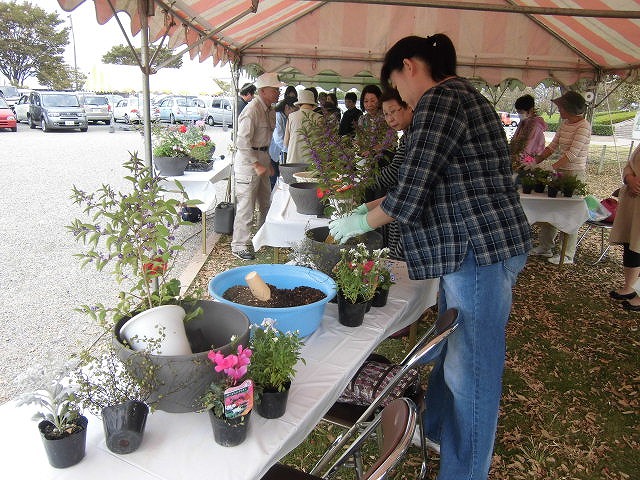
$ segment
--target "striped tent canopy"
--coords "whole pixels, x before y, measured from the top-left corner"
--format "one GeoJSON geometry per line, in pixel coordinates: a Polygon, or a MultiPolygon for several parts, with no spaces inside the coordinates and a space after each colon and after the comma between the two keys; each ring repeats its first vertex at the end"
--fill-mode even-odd
{"type": "MultiPolygon", "coordinates": [[[[549,77],[564,85],[571,85],[582,79],[597,81],[607,72],[636,80],[640,71],[640,0],[445,0],[343,0],[323,1],[301,0],[94,0],[98,24],[104,24],[118,12],[126,12],[131,18],[132,35],[141,30],[141,15],[148,15],[151,42],[168,35],[170,48],[189,49],[190,57],[203,61],[211,57],[216,65],[231,62],[255,72],[278,72],[286,83],[314,84],[328,87],[340,85],[344,88],[377,82],[384,53],[399,39],[408,35],[428,35],[441,32],[451,37],[457,50],[460,75],[485,81],[493,86],[511,78],[532,86],[549,77]]],[[[70,11],[86,0],[57,0],[64,10],[70,11]]]]}

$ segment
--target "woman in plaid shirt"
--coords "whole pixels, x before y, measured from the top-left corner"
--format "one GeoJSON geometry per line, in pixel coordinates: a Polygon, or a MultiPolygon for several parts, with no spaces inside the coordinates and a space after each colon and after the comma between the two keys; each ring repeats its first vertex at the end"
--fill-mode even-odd
{"type": "Polygon", "coordinates": [[[458,308],[462,321],[439,355],[430,376],[426,399],[425,436],[440,444],[441,456],[439,480],[486,479],[490,467],[498,415],[505,353],[505,329],[512,302],[512,288],[531,248],[530,230],[512,180],[509,149],[501,122],[491,104],[467,81],[456,76],[456,55],[454,46],[446,35],[438,34],[426,38],[411,36],[398,41],[386,54],[381,76],[382,84],[395,87],[414,112],[411,132],[407,139],[405,161],[399,171],[398,185],[390,190],[385,198],[360,207],[351,215],[330,222],[331,234],[340,241],[396,220],[400,224],[409,274],[412,279],[440,278],[439,309],[458,308]]]}

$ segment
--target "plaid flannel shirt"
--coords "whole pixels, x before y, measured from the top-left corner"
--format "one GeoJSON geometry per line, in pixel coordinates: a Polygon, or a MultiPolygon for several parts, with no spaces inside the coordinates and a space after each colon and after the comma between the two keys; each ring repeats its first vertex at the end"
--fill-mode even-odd
{"type": "Polygon", "coordinates": [[[501,123],[494,108],[468,81],[460,78],[452,78],[427,91],[418,102],[406,146],[405,161],[399,171],[398,185],[391,189],[381,205],[383,211],[398,221],[401,226],[410,279],[436,278],[457,270],[465,257],[468,247],[473,249],[478,265],[489,265],[527,252],[531,248],[530,227],[521,206],[516,188],[513,182],[507,140],[501,123]]]}

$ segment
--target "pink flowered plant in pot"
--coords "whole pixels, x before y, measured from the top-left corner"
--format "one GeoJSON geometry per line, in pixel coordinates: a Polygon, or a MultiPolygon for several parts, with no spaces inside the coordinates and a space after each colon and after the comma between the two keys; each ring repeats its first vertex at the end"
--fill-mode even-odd
{"type": "Polygon", "coordinates": [[[212,425],[215,441],[219,444],[225,446],[234,446],[243,442],[246,438],[248,423],[253,405],[253,381],[246,378],[252,355],[251,349],[238,345],[236,353],[224,356],[221,352],[209,351],[208,358],[212,362],[214,370],[221,375],[213,381],[202,396],[199,403],[200,411],[208,411],[212,425]]]}

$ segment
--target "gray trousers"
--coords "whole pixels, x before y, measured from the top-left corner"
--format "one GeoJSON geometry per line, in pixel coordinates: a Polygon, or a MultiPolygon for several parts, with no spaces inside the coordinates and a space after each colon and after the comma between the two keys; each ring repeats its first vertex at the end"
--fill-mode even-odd
{"type": "Polygon", "coordinates": [[[270,204],[270,199],[271,191],[269,177],[268,175],[260,176],[256,175],[252,167],[234,165],[236,201],[236,208],[231,246],[231,251],[239,251],[249,249],[251,231],[256,204],[258,208],[258,227],[262,226],[265,220],[270,204]]]}

